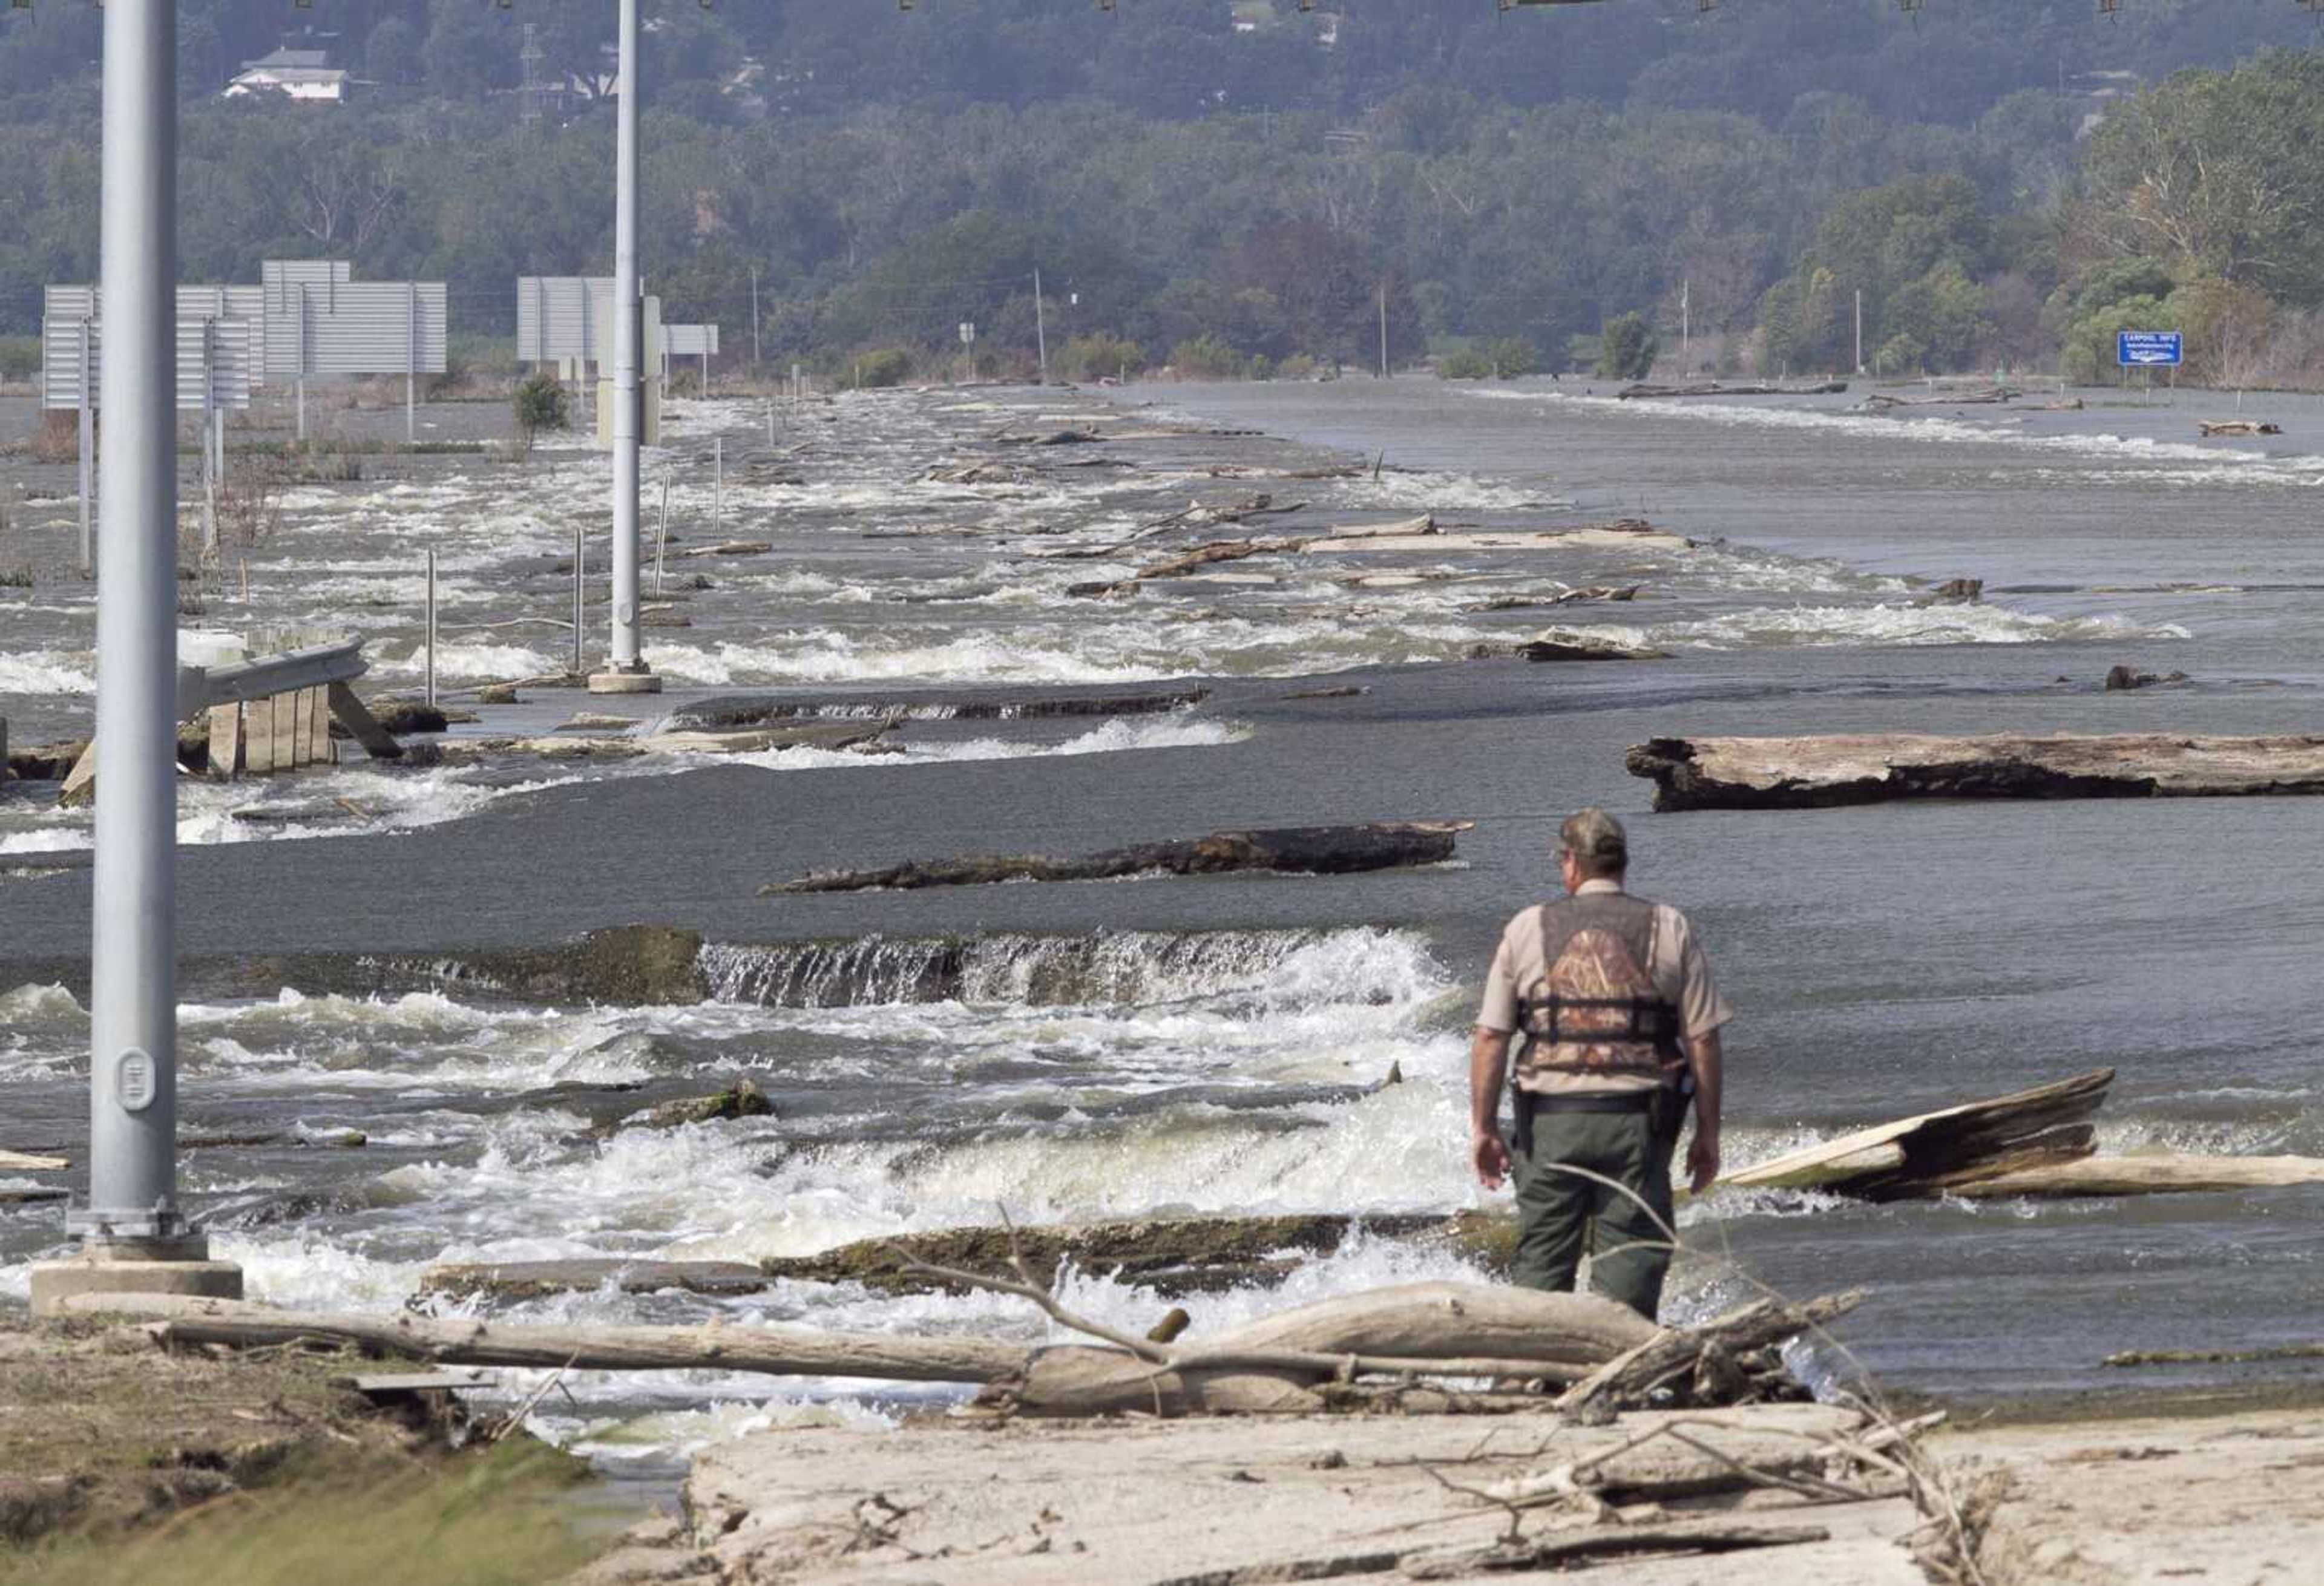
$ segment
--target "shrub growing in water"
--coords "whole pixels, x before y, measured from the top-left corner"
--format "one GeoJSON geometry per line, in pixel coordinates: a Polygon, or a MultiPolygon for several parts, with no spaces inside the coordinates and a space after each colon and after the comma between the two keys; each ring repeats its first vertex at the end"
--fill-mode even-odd
{"type": "Polygon", "coordinates": [[[1438,360],[1437,371],[1440,380],[1481,380],[1489,377],[1494,372],[1490,361],[1479,350],[1470,346],[1446,354],[1438,360]]]}
{"type": "Polygon", "coordinates": [[[1617,379],[1641,380],[1650,372],[1657,352],[1655,335],[1642,316],[1634,311],[1618,316],[1604,325],[1601,349],[1597,368],[1600,375],[1617,379]]]}
{"type": "Polygon", "coordinates": [[[545,373],[534,374],[517,386],[512,403],[518,430],[528,441],[540,429],[567,429],[570,420],[566,389],[557,378],[545,373]]]}
{"type": "Polygon", "coordinates": [[[1249,364],[1245,356],[1219,337],[1207,333],[1177,344],[1171,353],[1170,364],[1181,377],[1227,379],[1243,376],[1249,364]]]}
{"type": "Polygon", "coordinates": [[[1067,342],[1056,359],[1057,372],[1069,380],[1092,381],[1142,371],[1146,362],[1144,349],[1136,342],[1102,333],[1074,337],[1067,342]]]}
{"type": "Polygon", "coordinates": [[[1487,342],[1480,351],[1495,378],[1505,380],[1519,378],[1535,373],[1538,366],[1538,355],[1529,341],[1517,337],[1504,337],[1487,342]]]}
{"type": "Polygon", "coordinates": [[[857,384],[863,388],[888,388],[900,385],[911,373],[913,360],[911,352],[900,347],[886,347],[867,351],[853,362],[857,384]]]}

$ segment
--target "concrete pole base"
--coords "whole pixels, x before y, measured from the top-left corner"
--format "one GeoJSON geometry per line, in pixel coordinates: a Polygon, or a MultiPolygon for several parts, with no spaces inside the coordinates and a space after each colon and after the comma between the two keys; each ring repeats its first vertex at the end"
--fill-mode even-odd
{"type": "Polygon", "coordinates": [[[611,669],[588,675],[586,690],[592,695],[642,695],[661,693],[663,687],[662,678],[649,671],[628,672],[611,669]]]}
{"type": "Polygon", "coordinates": [[[31,1271],[30,1309],[35,1317],[68,1314],[66,1301],[76,1297],[113,1294],[161,1294],[207,1298],[240,1299],[244,1293],[243,1273],[237,1263],[208,1259],[207,1240],[198,1236],[181,1240],[97,1244],[66,1259],[34,1264],[31,1271]]]}

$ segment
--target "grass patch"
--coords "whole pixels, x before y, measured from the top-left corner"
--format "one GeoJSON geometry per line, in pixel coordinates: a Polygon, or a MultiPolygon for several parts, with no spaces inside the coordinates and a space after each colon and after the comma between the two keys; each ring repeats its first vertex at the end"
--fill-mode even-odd
{"type": "Polygon", "coordinates": [[[263,1486],[235,1491],[178,1514],[158,1527],[110,1542],[66,1537],[20,1554],[0,1550],[0,1582],[69,1586],[153,1586],[194,1581],[208,1586],[510,1586],[553,1580],[578,1567],[596,1549],[579,1533],[567,1489],[586,1477],[577,1461],[522,1437],[476,1455],[426,1465],[405,1463],[383,1469],[369,1462],[318,1473],[292,1473],[263,1486]]]}

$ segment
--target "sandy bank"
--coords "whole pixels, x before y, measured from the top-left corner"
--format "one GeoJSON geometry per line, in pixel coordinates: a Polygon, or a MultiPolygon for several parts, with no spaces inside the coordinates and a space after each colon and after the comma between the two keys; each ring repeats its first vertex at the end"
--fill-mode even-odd
{"type": "MultiPolygon", "coordinates": [[[[686,1485],[684,1517],[646,1526],[579,1578],[590,1586],[643,1581],[1053,1582],[1239,1586],[1296,1579],[1406,1580],[1413,1552],[1445,1556],[1492,1544],[1508,1526],[1507,1512],[1469,1491],[1606,1452],[1672,1420],[1730,1456],[1755,1461],[1846,1432],[1856,1417],[1827,1406],[1789,1406],[1723,1412],[1628,1415],[1610,1427],[1570,1426],[1545,1414],[1490,1418],[1374,1416],[1052,1425],[927,1423],[888,1433],[825,1427],[761,1434],[706,1452],[686,1485]]],[[[1942,1431],[1925,1441],[1982,1532],[1978,1565],[1991,1586],[2309,1579],[2324,1544],[2324,1411],[2305,1408],[1942,1431]]],[[[1620,1506],[1630,1526],[1812,1527],[1824,1539],[1726,1555],[1679,1554],[1611,1560],[1587,1567],[1609,1582],[1651,1586],[1763,1577],[1801,1586],[1876,1586],[1926,1580],[1907,1545],[1923,1517],[1904,1496],[1821,1503],[1766,1488],[1620,1506]]],[[[1526,1511],[1528,1537],[1582,1529],[1581,1517],[1553,1508],[1526,1511]]],[[[1426,1579],[1508,1579],[1474,1570],[1426,1579]]],[[[1663,1442],[1660,1470],[1685,1453],[1663,1442]]]]}

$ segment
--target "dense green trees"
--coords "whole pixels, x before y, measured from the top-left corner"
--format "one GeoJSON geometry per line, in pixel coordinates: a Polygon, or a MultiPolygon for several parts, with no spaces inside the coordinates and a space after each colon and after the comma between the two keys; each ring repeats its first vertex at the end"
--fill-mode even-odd
{"type": "MultiPolygon", "coordinates": [[[[2087,0],[1955,0],[1914,30],[1884,0],[1802,0],[1719,9],[1652,0],[1499,18],[1489,0],[1425,0],[1300,14],[1288,0],[1123,0],[1111,17],[1058,0],[924,0],[911,12],[856,0],[771,0],[754,5],[654,6],[645,55],[647,272],[669,319],[716,318],[741,348],[755,300],[767,355],[847,367],[867,347],[955,352],[957,323],[973,319],[986,361],[1031,366],[1038,269],[1055,367],[1094,369],[1187,356],[1219,369],[1375,364],[1384,307],[1391,361],[1409,364],[1436,341],[1475,346],[1484,369],[1510,372],[1485,341],[1563,352],[1618,325],[1674,355],[1683,295],[1701,361],[1800,373],[1852,367],[1860,292],[1865,361],[1889,372],[2065,359],[2085,375],[2111,370],[2113,327],[2184,327],[2197,370],[2217,379],[2256,374],[2324,295],[2324,166],[2304,152],[2324,118],[2324,60],[2284,52],[2233,62],[2257,44],[2305,38],[2292,7],[2134,0],[2118,25],[2091,26],[2087,0]],[[2214,63],[2122,98],[2093,69],[2160,77],[2185,63],[2214,63]]],[[[609,3],[340,0],[309,13],[184,0],[183,262],[189,278],[252,280],[262,257],[332,254],[369,277],[444,277],[461,329],[506,331],[515,275],[610,267],[609,3]],[[224,76],[311,15],[372,92],[345,109],[217,100],[224,76]],[[573,92],[566,115],[524,130],[511,95],[527,21],[545,74],[573,92]]],[[[41,285],[95,272],[96,13],[52,3],[0,15],[0,108],[13,157],[0,166],[0,334],[35,329],[41,285]]]]}

